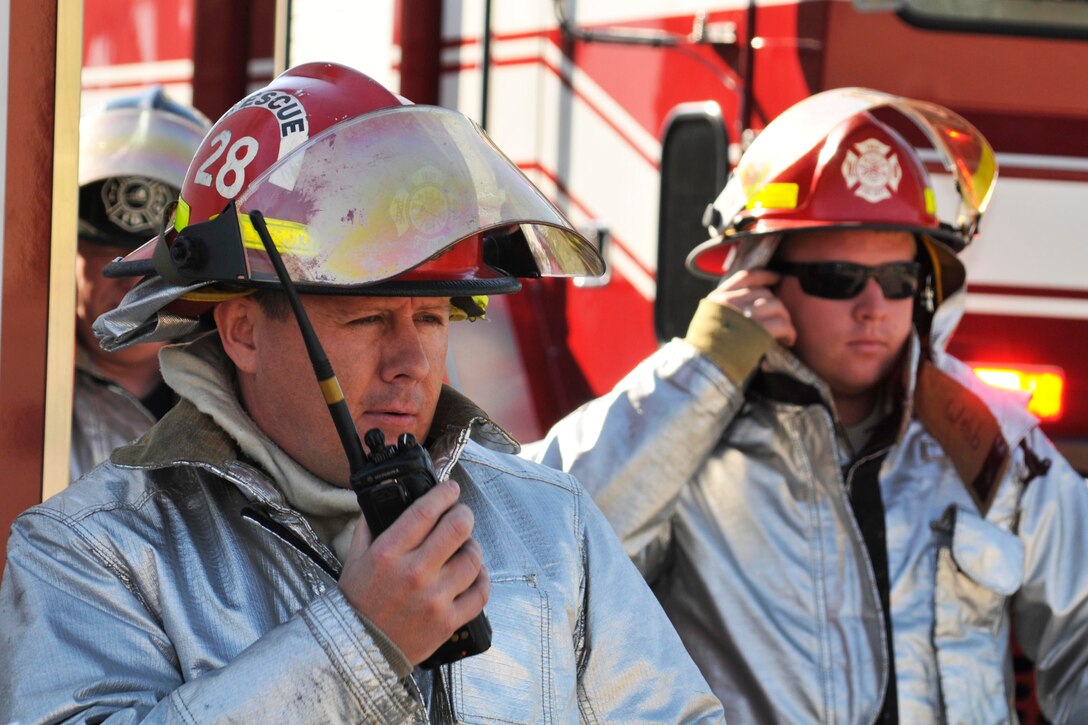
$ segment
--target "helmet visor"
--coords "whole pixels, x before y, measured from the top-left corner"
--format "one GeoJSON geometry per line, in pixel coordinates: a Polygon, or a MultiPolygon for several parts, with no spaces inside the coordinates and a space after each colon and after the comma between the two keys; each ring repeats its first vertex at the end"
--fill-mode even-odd
{"type": "Polygon", "coordinates": [[[969,239],[990,199],[997,174],[997,165],[992,147],[974,127],[959,115],[937,105],[861,88],[841,88],[819,93],[796,104],[781,114],[755,139],[714,204],[727,223],[756,200],[768,181],[778,176],[809,152],[837,126],[857,114],[882,107],[890,107],[906,116],[925,134],[936,150],[944,167],[954,177],[961,199],[961,208],[955,219],[946,223],[969,239]]]}
{"type": "MultiPolygon", "coordinates": [[[[310,140],[253,181],[237,201],[239,229],[247,280],[273,282],[277,279],[248,214],[260,210],[293,281],[306,286],[358,286],[386,280],[422,264],[467,237],[493,229],[519,227],[518,244],[523,239],[541,276],[597,275],[603,273],[603,261],[590,243],[574,231],[569,222],[471,120],[456,112],[429,106],[406,106],[376,112],[339,124],[310,140]]],[[[179,214],[178,229],[185,223],[179,214]]]]}

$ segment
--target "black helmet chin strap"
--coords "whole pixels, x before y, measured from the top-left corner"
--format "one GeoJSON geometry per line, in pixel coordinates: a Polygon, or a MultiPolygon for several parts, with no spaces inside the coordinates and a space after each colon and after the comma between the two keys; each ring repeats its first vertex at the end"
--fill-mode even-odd
{"type": "Polygon", "coordinates": [[[915,233],[917,249],[916,258],[922,265],[922,278],[919,290],[915,297],[913,319],[920,338],[923,357],[928,359],[930,350],[930,335],[933,318],[936,310],[944,300],[942,281],[942,270],[940,261],[931,243],[921,234],[915,233]]]}
{"type": "Polygon", "coordinates": [[[156,272],[165,279],[174,284],[182,285],[186,283],[177,272],[170,257],[170,253],[166,241],[168,231],[175,211],[177,207],[177,202],[173,201],[164,209],[160,231],[153,252],[152,261],[156,272]]]}

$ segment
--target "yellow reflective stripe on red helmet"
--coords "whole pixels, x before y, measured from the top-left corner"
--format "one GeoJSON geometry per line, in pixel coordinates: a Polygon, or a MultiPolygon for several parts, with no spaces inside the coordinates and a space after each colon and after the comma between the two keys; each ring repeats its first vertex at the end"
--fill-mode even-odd
{"type": "MultiPolygon", "coordinates": [[[[314,245],[304,224],[265,217],[266,224],[279,251],[297,255],[314,253],[314,245]]],[[[244,245],[249,248],[264,251],[264,245],[247,215],[239,214],[239,223],[244,245]]],[[[179,197],[175,213],[174,228],[179,232],[189,225],[191,214],[191,208],[185,200],[179,197]]],[[[209,217],[214,220],[219,214],[209,217]]]]}
{"type": "MultiPolygon", "coordinates": [[[[300,223],[265,217],[265,221],[269,232],[278,250],[282,253],[298,256],[313,256],[316,252],[316,246],[308,233],[306,225],[300,223]]],[[[255,250],[264,251],[265,247],[247,214],[238,214],[239,224],[244,246],[255,250]]]]}
{"type": "Polygon", "coordinates": [[[182,295],[181,299],[189,301],[215,303],[246,296],[254,293],[257,289],[250,289],[226,291],[220,289],[213,285],[209,285],[187,293],[182,295]]]}
{"type": "Polygon", "coordinates": [[[758,208],[773,209],[796,209],[799,191],[798,183],[774,182],[765,185],[750,198],[746,206],[749,210],[758,208]]]}
{"type": "Polygon", "coordinates": [[[174,227],[178,232],[188,226],[191,212],[191,208],[185,200],[179,197],[175,211],[174,227]]]}
{"type": "Polygon", "coordinates": [[[934,192],[931,188],[927,187],[924,190],[924,200],[926,213],[929,215],[936,215],[936,200],[934,192]]]}

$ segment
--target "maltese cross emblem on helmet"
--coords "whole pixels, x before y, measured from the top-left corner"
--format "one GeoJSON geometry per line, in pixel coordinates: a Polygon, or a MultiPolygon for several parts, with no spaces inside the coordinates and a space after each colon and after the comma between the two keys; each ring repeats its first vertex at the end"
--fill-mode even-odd
{"type": "Polygon", "coordinates": [[[875,203],[891,197],[892,192],[897,192],[902,173],[897,156],[894,152],[889,154],[891,147],[873,138],[855,144],[854,149],[847,151],[841,168],[848,189],[853,189],[855,194],[868,202],[875,203]]]}

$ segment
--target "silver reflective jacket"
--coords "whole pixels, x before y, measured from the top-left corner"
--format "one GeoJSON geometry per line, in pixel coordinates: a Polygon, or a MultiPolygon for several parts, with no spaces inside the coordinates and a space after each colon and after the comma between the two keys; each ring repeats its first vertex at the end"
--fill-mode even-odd
{"type": "Polygon", "coordinates": [[[0,723],[78,722],[413,723],[453,721],[471,723],[664,722],[721,721],[721,708],[605,520],[573,478],[483,447],[462,430],[451,456],[452,472],[476,518],[474,536],[481,544],[492,584],[486,612],[494,631],[492,649],[442,669],[441,687],[420,670],[401,681],[381,652],[384,643],[352,609],[335,584],[339,561],[259,469],[239,458],[231,439],[184,400],[134,445],[123,449],[73,487],[20,515],[12,529],[0,600],[0,723]],[[441,689],[446,697],[429,713],[422,693],[441,689]]]}
{"type": "MultiPolygon", "coordinates": [[[[525,453],[583,479],[656,593],[734,723],[871,723],[879,713],[890,671],[882,609],[872,563],[846,492],[857,465],[843,469],[843,431],[834,418],[828,389],[789,352],[775,345],[764,357],[762,372],[814,395],[808,400],[784,400],[752,392],[688,342],[675,339],[637,367],[613,391],[570,415],[525,453]]],[[[963,365],[935,350],[935,365],[924,365],[926,389],[912,371],[903,377],[902,419],[875,477],[883,498],[899,720],[904,723],[1002,723],[1016,720],[1010,653],[1010,624],[1013,619],[1021,647],[1038,665],[1038,691],[1043,711],[1055,722],[1088,723],[1088,489],[1017,402],[983,386],[963,365]],[[959,471],[990,471],[990,486],[972,490],[959,471]]],[[[919,345],[916,339],[906,369],[917,369],[919,345]]],[[[756,323],[729,318],[721,329],[756,323]]]]}
{"type": "Polygon", "coordinates": [[[156,422],[155,416],[134,396],[119,385],[105,378],[94,367],[85,351],[78,344],[74,384],[72,434],[70,453],[70,481],[75,480],[109,457],[112,450],[137,438],[156,422]]]}

